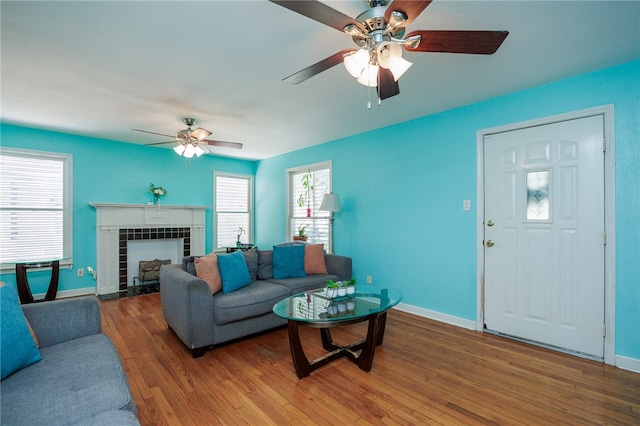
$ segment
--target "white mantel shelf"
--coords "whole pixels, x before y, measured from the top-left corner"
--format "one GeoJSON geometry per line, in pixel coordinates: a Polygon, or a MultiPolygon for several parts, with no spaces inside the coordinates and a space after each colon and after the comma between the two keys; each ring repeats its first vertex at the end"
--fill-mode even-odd
{"type": "Polygon", "coordinates": [[[119,230],[134,228],[154,228],[179,227],[190,228],[190,247],[191,253],[203,254],[205,250],[205,211],[210,208],[205,206],[173,205],[98,203],[93,201],[90,205],[96,209],[97,279],[96,288],[96,294],[107,294],[117,292],[119,287],[119,230]]]}

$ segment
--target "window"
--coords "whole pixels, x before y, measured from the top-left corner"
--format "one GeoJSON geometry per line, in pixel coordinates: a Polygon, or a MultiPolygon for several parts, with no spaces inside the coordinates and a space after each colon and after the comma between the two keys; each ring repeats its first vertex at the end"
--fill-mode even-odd
{"type": "Polygon", "coordinates": [[[325,244],[325,248],[329,251],[329,224],[330,212],[319,210],[325,193],[331,193],[331,161],[288,170],[288,195],[287,199],[288,209],[288,220],[287,239],[291,240],[293,236],[297,236],[300,228],[307,226],[304,230],[309,243],[320,243],[325,244]],[[308,180],[307,189],[304,184],[304,180],[308,180]]]}
{"type": "Polygon", "coordinates": [[[0,148],[0,261],[9,263],[65,258],[65,264],[72,262],[72,155],[7,148],[0,148]]]}
{"type": "Polygon", "coordinates": [[[240,243],[253,243],[253,176],[214,172],[215,228],[214,243],[216,248],[235,246],[240,234],[240,243]]]}

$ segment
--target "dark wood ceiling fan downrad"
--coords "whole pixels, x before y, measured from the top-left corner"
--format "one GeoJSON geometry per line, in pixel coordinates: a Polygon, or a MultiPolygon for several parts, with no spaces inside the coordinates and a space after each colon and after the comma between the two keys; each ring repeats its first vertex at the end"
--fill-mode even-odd
{"type": "Polygon", "coordinates": [[[411,64],[402,58],[402,49],[411,52],[432,52],[489,55],[495,53],[507,36],[508,31],[421,30],[405,33],[406,29],[432,1],[422,1],[402,0],[363,0],[370,8],[354,19],[318,1],[312,0],[268,0],[276,4],[342,32],[351,35],[357,47],[345,49],[283,79],[283,81],[294,84],[298,84],[340,63],[344,63],[351,75],[357,78],[361,84],[377,88],[379,99],[385,99],[399,94],[398,79],[411,64]]]}

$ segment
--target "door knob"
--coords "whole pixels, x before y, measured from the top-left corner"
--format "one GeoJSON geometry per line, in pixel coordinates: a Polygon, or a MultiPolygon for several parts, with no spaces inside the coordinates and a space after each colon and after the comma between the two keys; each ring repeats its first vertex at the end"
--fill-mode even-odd
{"type": "Polygon", "coordinates": [[[494,226],[494,221],[492,220],[488,220],[487,225],[487,226],[491,227],[494,226]]]}
{"type": "Polygon", "coordinates": [[[489,247],[493,247],[494,245],[494,241],[492,240],[487,240],[486,242],[486,246],[489,247]]]}

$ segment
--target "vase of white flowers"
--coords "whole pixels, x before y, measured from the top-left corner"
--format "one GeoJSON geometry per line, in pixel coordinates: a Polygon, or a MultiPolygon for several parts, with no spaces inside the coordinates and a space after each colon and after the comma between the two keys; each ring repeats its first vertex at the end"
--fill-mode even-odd
{"type": "Polygon", "coordinates": [[[152,182],[149,187],[149,191],[153,196],[153,203],[157,205],[160,201],[160,197],[167,195],[167,190],[159,186],[155,186],[152,182]]]}

